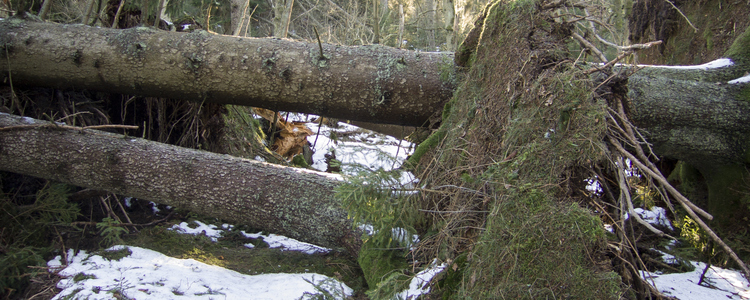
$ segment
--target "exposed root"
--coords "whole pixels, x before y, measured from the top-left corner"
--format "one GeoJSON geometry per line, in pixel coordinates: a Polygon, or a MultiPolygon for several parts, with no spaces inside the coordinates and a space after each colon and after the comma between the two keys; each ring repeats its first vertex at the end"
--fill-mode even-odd
{"type": "MultiPolygon", "coordinates": [[[[735,253],[700,217],[710,220],[714,217],[694,204],[672,186],[651,161],[659,159],[653,153],[650,145],[628,118],[622,98],[615,96],[610,99],[607,117],[608,125],[607,141],[614,147],[611,152],[614,156],[610,160],[616,173],[617,183],[621,194],[617,198],[608,191],[609,197],[619,203],[621,215],[625,211],[637,222],[656,235],[675,239],[645,221],[635,212],[630,193],[632,187],[626,179],[624,159],[628,159],[647,179],[650,184],[658,183],[657,189],[668,206],[673,210],[670,198],[674,198],[711,238],[715,242],[720,245],[733,260],[740,266],[745,277],[749,278],[750,271],[747,266],[735,253]]],[[[611,80],[624,74],[613,74],[611,70],[616,63],[631,55],[637,50],[646,49],[662,43],[657,41],[641,44],[622,46],[610,42],[600,37],[596,30],[596,25],[607,26],[589,13],[588,9],[584,8],[585,15],[576,15],[569,12],[558,17],[572,23],[588,22],[588,26],[576,26],[576,30],[581,34],[574,32],[570,35],[605,65],[600,67],[595,65],[583,73],[588,74],[600,72],[609,76],[597,86],[596,90],[605,85],[611,84],[611,80]],[[607,61],[602,50],[598,49],[594,42],[588,40],[583,36],[593,36],[606,47],[615,47],[619,52],[618,56],[612,61],[607,61]]],[[[635,241],[625,235],[620,236],[625,238],[620,242],[638,256],[635,241]]],[[[621,220],[618,230],[624,232],[624,220],[621,220]]],[[[645,264],[638,258],[639,265],[645,270],[645,264]]],[[[615,220],[620,218],[615,218],[608,214],[610,219],[615,220]]],[[[675,8],[679,11],[669,0],[665,0],[675,8]]],[[[651,291],[655,291],[654,287],[649,287],[651,291]]],[[[634,266],[631,261],[627,265],[634,266]]],[[[599,178],[603,178],[600,173],[599,178]]],[[[621,259],[626,260],[618,255],[621,259]]]]}
{"type": "Polygon", "coordinates": [[[649,148],[648,156],[642,146],[648,144],[633,125],[629,122],[621,100],[615,96],[617,111],[611,109],[608,118],[610,131],[607,140],[614,147],[613,152],[620,155],[617,159],[618,176],[621,193],[620,202],[625,201],[631,216],[637,221],[653,232],[660,236],[664,236],[664,233],[645,222],[633,212],[632,204],[628,191],[630,190],[622,170],[625,166],[623,158],[629,159],[632,164],[647,177],[649,182],[657,182],[660,188],[668,193],[662,194],[665,202],[669,203],[669,196],[676,200],[696,223],[710,236],[713,241],[721,246],[724,250],[741,268],[745,278],[749,278],[750,271],[747,266],[725,242],[703,221],[701,217],[712,220],[713,216],[696,206],[669,183],[666,178],[650,160],[649,156],[655,157],[649,148]],[[627,151],[623,144],[627,145],[632,151],[627,151]]]}

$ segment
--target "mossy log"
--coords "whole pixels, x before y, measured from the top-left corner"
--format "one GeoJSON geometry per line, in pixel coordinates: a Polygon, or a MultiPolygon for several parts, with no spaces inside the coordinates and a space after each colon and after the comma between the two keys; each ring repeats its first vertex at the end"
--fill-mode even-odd
{"type": "Polygon", "coordinates": [[[334,196],[334,189],[342,182],[330,174],[282,166],[203,151],[185,148],[99,131],[66,128],[29,118],[0,113],[0,170],[43,178],[88,188],[104,190],[151,201],[253,227],[268,232],[280,234],[326,247],[356,249],[359,235],[354,234],[346,212],[334,196]]]}
{"type": "Polygon", "coordinates": [[[115,29],[38,22],[12,18],[0,22],[0,68],[4,82],[19,85],[95,90],[116,93],[258,107],[277,110],[311,113],[334,118],[401,125],[423,126],[452,94],[452,83],[441,80],[441,72],[452,72],[452,54],[408,51],[377,45],[355,47],[323,44],[321,53],[319,44],[271,38],[243,38],[198,31],[190,33],[162,31],[144,27],[119,30],[115,29]]]}
{"type": "MultiPolygon", "coordinates": [[[[715,68],[679,68],[650,66],[642,69],[628,78],[628,95],[631,100],[630,116],[635,125],[641,129],[657,154],[686,161],[694,165],[717,164],[747,163],[750,144],[750,99],[743,99],[746,92],[750,87],[747,83],[729,83],[743,75],[742,69],[731,66],[715,68]]],[[[725,63],[731,63],[730,59],[722,59],[725,63]]]]}

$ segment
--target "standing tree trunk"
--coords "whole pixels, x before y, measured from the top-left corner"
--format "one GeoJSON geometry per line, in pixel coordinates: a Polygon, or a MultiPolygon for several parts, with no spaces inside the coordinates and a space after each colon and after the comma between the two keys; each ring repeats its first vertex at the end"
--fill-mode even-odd
{"type": "Polygon", "coordinates": [[[427,29],[428,37],[427,35],[428,41],[428,47],[429,47],[427,51],[436,51],[436,34],[435,36],[436,31],[435,29],[437,25],[436,18],[437,14],[436,10],[437,10],[437,0],[427,0],[426,3],[427,7],[427,11],[426,15],[427,21],[425,22],[427,29]]]}
{"type": "Polygon", "coordinates": [[[286,37],[286,18],[288,13],[287,10],[290,6],[290,2],[294,0],[272,0],[272,7],[274,12],[274,16],[272,20],[273,25],[274,29],[273,34],[274,37],[282,38],[286,37]]]}
{"type": "Polygon", "coordinates": [[[454,43],[453,39],[455,34],[456,21],[454,5],[454,0],[443,0],[444,20],[444,25],[443,27],[446,32],[446,51],[454,51],[455,49],[454,43]]]}
{"type": "Polygon", "coordinates": [[[40,19],[44,20],[49,12],[50,8],[50,4],[52,0],[44,0],[42,6],[38,15],[40,19]]]}
{"type": "Polygon", "coordinates": [[[346,212],[334,196],[334,188],[341,183],[334,175],[301,169],[281,166],[202,151],[185,148],[93,130],[79,130],[66,128],[29,118],[0,113],[0,170],[53,180],[88,188],[104,190],[155,202],[230,221],[327,247],[356,247],[357,240],[346,212]]]}
{"type": "Polygon", "coordinates": [[[398,47],[399,49],[405,46],[403,36],[404,32],[405,22],[404,9],[403,4],[399,4],[399,26],[398,43],[398,47]]]}
{"type": "Polygon", "coordinates": [[[242,38],[212,34],[205,31],[186,33],[169,32],[143,28],[120,30],[84,26],[22,21],[16,19],[0,21],[0,47],[7,50],[1,52],[0,67],[4,76],[11,76],[14,84],[85,89],[196,101],[214,102],[317,114],[335,118],[402,125],[423,126],[451,95],[453,86],[441,80],[441,73],[452,73],[451,56],[439,53],[421,53],[374,45],[357,47],[323,45],[323,59],[318,44],[274,39],[242,38]]]}
{"type": "Polygon", "coordinates": [[[373,0],[373,4],[372,2],[373,7],[372,18],[374,35],[373,42],[375,44],[379,44],[380,42],[380,18],[379,7],[380,1],[378,0],[373,0]]]}
{"type": "Polygon", "coordinates": [[[241,30],[243,26],[245,17],[250,1],[248,0],[230,0],[231,9],[230,13],[231,17],[231,26],[229,32],[232,35],[237,36],[241,36],[241,30]]]}

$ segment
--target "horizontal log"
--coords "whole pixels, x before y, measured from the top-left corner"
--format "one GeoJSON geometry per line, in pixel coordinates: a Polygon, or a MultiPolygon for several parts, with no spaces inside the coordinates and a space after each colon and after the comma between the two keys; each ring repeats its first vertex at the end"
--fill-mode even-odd
{"type": "Polygon", "coordinates": [[[122,30],[39,22],[11,18],[0,22],[0,68],[4,81],[22,85],[93,90],[126,94],[259,107],[276,110],[310,113],[341,119],[422,127],[452,94],[451,82],[442,80],[453,72],[452,53],[417,52],[376,45],[356,47],[302,42],[283,39],[227,36],[201,31],[189,33],[164,31],[143,27],[122,30]]]}
{"type": "Polygon", "coordinates": [[[335,175],[272,164],[203,151],[178,147],[151,141],[89,129],[83,130],[65,128],[30,118],[0,113],[0,170],[57,181],[88,188],[103,190],[151,201],[253,227],[267,232],[279,234],[326,247],[339,248],[356,245],[358,236],[354,234],[346,212],[334,196],[334,188],[343,182],[335,175]]]}

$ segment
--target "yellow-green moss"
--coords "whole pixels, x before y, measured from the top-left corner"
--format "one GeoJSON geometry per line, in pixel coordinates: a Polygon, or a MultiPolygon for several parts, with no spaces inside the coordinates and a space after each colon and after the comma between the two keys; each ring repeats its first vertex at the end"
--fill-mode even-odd
{"type": "Polygon", "coordinates": [[[407,166],[417,166],[422,156],[426,153],[436,148],[441,141],[445,138],[446,134],[446,130],[438,130],[432,134],[424,141],[418,145],[414,152],[409,158],[406,163],[407,166]]]}
{"type": "Polygon", "coordinates": [[[735,63],[744,66],[750,66],[750,31],[746,27],[745,32],[738,36],[730,47],[725,53],[725,56],[732,59],[735,63]]]}
{"type": "Polygon", "coordinates": [[[468,72],[466,80],[444,111],[443,124],[439,130],[441,144],[437,148],[441,173],[432,178],[436,184],[458,184],[469,190],[493,191],[483,198],[484,203],[470,205],[474,198],[455,195],[456,200],[447,205],[482,208],[490,213],[481,217],[484,222],[480,237],[466,253],[466,264],[442,279],[447,287],[457,283],[456,289],[446,288],[443,295],[457,299],[531,299],[548,298],[617,299],[622,292],[620,276],[613,272],[595,267],[597,261],[608,259],[601,252],[605,248],[606,236],[601,221],[587,210],[559,196],[566,193],[559,183],[569,169],[602,160],[606,148],[601,144],[606,128],[605,120],[606,104],[592,95],[593,83],[573,68],[561,63],[554,72],[533,72],[542,63],[542,58],[563,61],[568,53],[563,39],[556,45],[554,24],[538,12],[538,1],[500,1],[490,3],[476,54],[477,60],[468,72]],[[539,36],[548,35],[544,51],[525,49],[530,30],[539,36]],[[449,176],[457,177],[453,179],[441,179],[449,176]]]}

